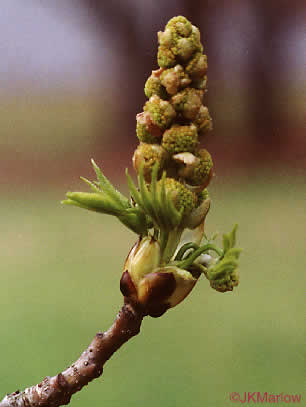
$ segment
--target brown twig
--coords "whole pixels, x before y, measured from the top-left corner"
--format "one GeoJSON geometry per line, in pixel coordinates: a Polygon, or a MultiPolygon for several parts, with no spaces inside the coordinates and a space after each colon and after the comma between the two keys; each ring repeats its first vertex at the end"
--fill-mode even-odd
{"type": "Polygon", "coordinates": [[[143,311],[133,304],[125,303],[116,318],[112,326],[104,333],[100,332],[96,334],[93,340],[77,361],[72,364],[69,368],[53,377],[47,377],[40,383],[31,387],[26,389],[22,392],[17,391],[6,396],[0,403],[0,407],[55,407],[69,404],[72,395],[81,389],[94,379],[100,377],[103,372],[103,366],[108,359],[126,342],[131,338],[139,333],[142,320],[144,316],[143,311]]]}

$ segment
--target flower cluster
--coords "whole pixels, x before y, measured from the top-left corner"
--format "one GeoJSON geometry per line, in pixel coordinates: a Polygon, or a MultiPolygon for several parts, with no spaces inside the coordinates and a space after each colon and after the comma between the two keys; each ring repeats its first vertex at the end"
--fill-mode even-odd
{"type": "Polygon", "coordinates": [[[132,248],[125,262],[120,287],[124,300],[142,308],[143,314],[155,317],[161,316],[166,310],[179,304],[190,292],[202,273],[208,279],[212,288],[220,292],[231,291],[238,283],[238,276],[237,272],[240,249],[235,248],[236,226],[230,234],[223,236],[223,249],[219,248],[207,238],[204,232],[204,222],[210,207],[210,200],[207,189],[213,173],[213,163],[209,152],[199,144],[212,128],[212,121],[207,108],[203,103],[207,82],[207,59],[203,52],[199,30],[184,17],[180,16],[171,19],[166,26],[164,31],[158,33],[159,46],[157,59],[160,68],[152,72],[145,85],[145,94],[148,99],[143,108],[143,112],[136,116],[137,123],[136,132],[140,142],[133,156],[133,164],[138,176],[137,186],[127,172],[127,179],[131,197],[127,198],[117,191],[94,162],[93,164],[98,180],[93,182],[83,179],[92,189],[92,193],[78,192],[69,192],[64,203],[115,216],[126,226],[139,235],[139,239],[132,248]],[[193,229],[193,240],[184,244],[180,243],[184,229],[193,229]]]}
{"type": "Polygon", "coordinates": [[[160,68],[152,72],[145,85],[145,93],[149,100],[144,104],[143,112],[138,114],[136,118],[137,122],[136,132],[140,143],[135,152],[133,158],[134,167],[137,173],[142,169],[146,182],[150,183],[154,165],[158,164],[158,179],[165,171],[166,175],[165,184],[168,190],[177,192],[176,206],[179,211],[183,207],[184,212],[190,212],[201,204],[202,191],[209,185],[213,172],[213,166],[212,159],[208,151],[200,146],[200,142],[212,128],[212,121],[207,108],[203,103],[207,82],[207,57],[203,53],[199,30],[184,17],[180,16],[171,19],[166,26],[164,31],[158,33],[159,46],[157,59],[160,68]]]}

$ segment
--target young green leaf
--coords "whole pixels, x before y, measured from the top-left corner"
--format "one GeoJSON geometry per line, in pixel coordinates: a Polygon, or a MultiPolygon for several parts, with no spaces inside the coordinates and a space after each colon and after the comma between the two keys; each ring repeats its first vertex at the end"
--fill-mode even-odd
{"type": "Polygon", "coordinates": [[[99,182],[101,190],[106,194],[110,196],[113,200],[118,202],[123,208],[127,208],[129,207],[129,203],[128,199],[121,194],[118,190],[116,190],[110,182],[104,175],[101,170],[94,161],[93,158],[91,161],[94,169],[96,173],[97,178],[99,182]]]}

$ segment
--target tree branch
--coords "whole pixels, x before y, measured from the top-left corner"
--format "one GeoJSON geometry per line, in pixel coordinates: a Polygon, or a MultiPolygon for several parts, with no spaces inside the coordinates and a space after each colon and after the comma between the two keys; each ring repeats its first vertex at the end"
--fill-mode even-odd
{"type": "Polygon", "coordinates": [[[140,328],[144,315],[141,309],[133,304],[125,303],[118,314],[112,326],[104,333],[98,332],[89,346],[82,354],[79,359],[64,371],[53,377],[47,377],[40,383],[31,387],[26,389],[22,392],[17,391],[5,397],[0,403],[0,407],[55,407],[69,404],[72,395],[81,389],[94,379],[100,377],[103,372],[103,366],[108,359],[126,342],[131,338],[140,332],[140,328]]]}

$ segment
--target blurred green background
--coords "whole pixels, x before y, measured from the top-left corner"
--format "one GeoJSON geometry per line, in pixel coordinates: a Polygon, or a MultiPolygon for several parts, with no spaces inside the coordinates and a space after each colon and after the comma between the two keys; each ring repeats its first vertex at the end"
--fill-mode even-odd
{"type": "MultiPolygon", "coordinates": [[[[304,332],[303,325],[303,297],[305,282],[303,183],[302,177],[261,175],[255,177],[251,185],[242,177],[216,179],[211,188],[213,203],[207,222],[207,233],[229,231],[235,221],[239,222],[239,243],[244,249],[241,259],[241,285],[232,293],[220,294],[210,289],[206,280],[201,279],[188,299],[159,319],[146,318],[141,333],[127,344],[107,363],[103,376],[73,397],[72,406],[122,405],[175,406],[230,405],[228,398],[230,392],[258,391],[276,393],[302,393],[304,332]]],[[[68,207],[61,207],[58,202],[64,191],[48,191],[33,192],[29,191],[13,196],[8,194],[1,203],[2,224],[1,245],[1,295],[0,299],[2,323],[0,328],[1,370],[0,390],[2,394],[16,390],[40,381],[44,375],[53,375],[68,366],[89,343],[96,331],[108,329],[122,301],[119,289],[119,281],[124,259],[136,236],[126,230],[114,219],[68,207]]]]}
{"type": "MultiPolygon", "coordinates": [[[[212,290],[203,277],[185,302],[158,319],[145,318],[140,333],[115,354],[105,367],[103,376],[72,397],[71,406],[157,406],[230,406],[229,393],[234,392],[302,393],[305,331],[303,317],[305,277],[305,130],[302,123],[305,82],[296,72],[300,72],[302,61],[297,41],[292,51],[292,33],[299,33],[298,16],[304,13],[303,2],[264,2],[261,10],[254,11],[254,3],[243,1],[216,2],[220,7],[212,6],[213,2],[196,2],[172,1],[157,10],[151,2],[132,1],[134,13],[126,13],[123,3],[114,12],[102,2],[80,0],[77,7],[55,1],[55,7],[34,4],[24,9],[14,1],[5,1],[0,16],[6,22],[19,21],[10,47],[3,48],[0,68],[3,91],[0,100],[0,231],[0,313],[2,321],[0,329],[0,399],[7,393],[35,384],[47,375],[54,375],[72,363],[87,346],[96,332],[109,327],[122,303],[119,282],[125,257],[137,237],[112,218],[60,205],[66,191],[84,188],[78,176],[94,177],[88,161],[93,156],[120,189],[126,191],[125,181],[122,177],[125,167],[131,167],[131,153],[137,144],[134,117],[144,103],[143,86],[150,69],[155,68],[156,33],[172,15],[184,14],[197,24],[207,39],[210,74],[209,101],[215,125],[214,137],[206,142],[214,157],[216,174],[210,186],[212,205],[207,221],[206,234],[229,232],[235,223],[239,223],[238,243],[243,249],[240,271],[241,283],[233,293],[220,294],[212,290]],[[253,71],[258,42],[245,46],[246,36],[264,38],[267,25],[275,40],[279,31],[288,41],[273,42],[262,51],[269,60],[260,59],[253,71]],[[225,67],[228,44],[221,41],[231,33],[237,62],[249,61],[243,74],[233,66],[229,74],[225,67]],[[126,49],[126,41],[149,30],[148,38],[140,39],[135,50],[126,49]],[[137,33],[126,37],[128,16],[139,24],[137,33]],[[254,32],[248,34],[244,18],[257,15],[254,32]],[[271,54],[271,48],[293,53],[285,66],[280,53],[271,54]],[[134,71],[129,52],[144,70],[143,74],[134,71]],[[125,69],[119,86],[117,81],[122,65],[125,69]],[[26,41],[17,47],[19,39],[26,33],[26,41]],[[109,33],[116,32],[118,38],[110,41],[109,33]],[[256,94],[257,79],[264,81],[259,89],[256,94]],[[94,5],[101,13],[88,13],[94,5]],[[52,65],[52,52],[59,55],[52,65]],[[9,51],[18,57],[9,59],[9,51]],[[45,34],[42,25],[49,27],[45,34]]],[[[0,23],[1,38],[13,35],[0,23]]]]}

